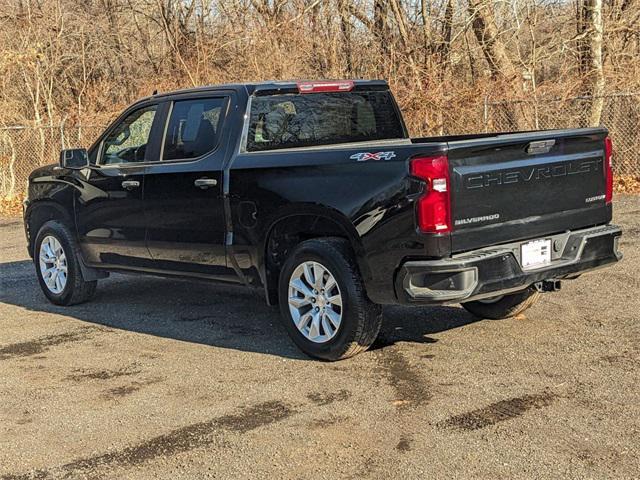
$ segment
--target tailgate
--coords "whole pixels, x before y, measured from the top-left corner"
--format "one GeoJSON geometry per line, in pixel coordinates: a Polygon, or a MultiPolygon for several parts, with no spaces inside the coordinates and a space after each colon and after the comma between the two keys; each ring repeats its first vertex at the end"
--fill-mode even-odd
{"type": "Polygon", "coordinates": [[[546,131],[496,135],[492,137],[466,139],[449,143],[449,161],[451,170],[453,231],[451,236],[453,253],[514,241],[543,236],[549,234],[606,223],[611,220],[611,206],[605,203],[604,140],[607,134],[605,128],[546,131]]]}

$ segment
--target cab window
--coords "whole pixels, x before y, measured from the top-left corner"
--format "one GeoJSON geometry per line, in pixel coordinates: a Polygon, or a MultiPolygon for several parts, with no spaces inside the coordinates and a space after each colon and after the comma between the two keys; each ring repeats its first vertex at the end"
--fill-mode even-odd
{"type": "Polygon", "coordinates": [[[246,150],[255,151],[315,146],[364,141],[397,139],[404,138],[404,133],[402,123],[389,91],[352,92],[299,94],[282,94],[267,96],[257,96],[252,99],[246,150]]]}
{"type": "Polygon", "coordinates": [[[102,151],[102,155],[100,163],[105,165],[126,163],[143,162],[145,159],[147,145],[158,105],[151,105],[134,111],[124,118],[107,136],[104,141],[102,151]]]}

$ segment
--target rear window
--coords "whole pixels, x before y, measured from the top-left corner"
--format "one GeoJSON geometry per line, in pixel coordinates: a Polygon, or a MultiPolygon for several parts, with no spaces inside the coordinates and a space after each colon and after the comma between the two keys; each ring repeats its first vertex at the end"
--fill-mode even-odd
{"type": "Polygon", "coordinates": [[[389,91],[373,91],[369,92],[353,92],[294,94],[254,97],[252,101],[247,143],[247,151],[256,151],[332,144],[352,142],[403,138],[404,134],[399,116],[389,91]]]}

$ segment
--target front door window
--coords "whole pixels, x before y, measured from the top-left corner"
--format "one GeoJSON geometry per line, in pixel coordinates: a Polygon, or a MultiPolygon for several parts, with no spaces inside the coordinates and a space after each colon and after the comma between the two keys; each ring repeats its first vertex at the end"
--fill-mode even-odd
{"type": "Polygon", "coordinates": [[[107,136],[104,141],[102,152],[101,164],[108,165],[127,163],[143,162],[145,158],[147,146],[157,107],[156,105],[152,105],[136,110],[123,119],[107,136]]]}

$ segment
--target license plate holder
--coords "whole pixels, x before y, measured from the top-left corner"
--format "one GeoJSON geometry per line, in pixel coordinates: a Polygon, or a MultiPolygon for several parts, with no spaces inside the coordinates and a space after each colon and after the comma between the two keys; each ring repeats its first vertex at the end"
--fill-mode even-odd
{"type": "Polygon", "coordinates": [[[539,239],[521,244],[521,262],[524,270],[542,267],[551,263],[551,239],[539,239]]]}

